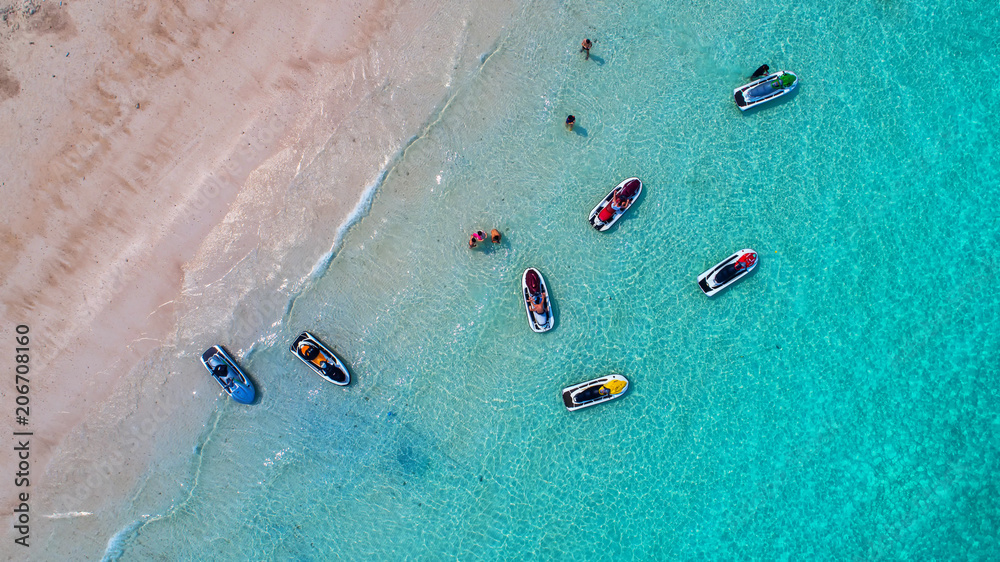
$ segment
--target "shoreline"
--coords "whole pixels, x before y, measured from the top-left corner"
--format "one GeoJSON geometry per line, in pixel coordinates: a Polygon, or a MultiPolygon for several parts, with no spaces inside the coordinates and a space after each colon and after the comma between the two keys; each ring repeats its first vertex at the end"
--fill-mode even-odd
{"type": "MultiPolygon", "coordinates": [[[[451,76],[474,68],[467,51],[496,40],[495,28],[470,41],[468,20],[448,19],[452,27],[431,46],[447,56],[417,65],[419,71],[433,66],[439,72],[414,75],[409,49],[444,6],[430,2],[409,4],[356,3],[331,9],[318,18],[312,5],[296,11],[294,2],[275,2],[235,16],[222,6],[210,26],[218,37],[200,38],[192,64],[163,64],[164,76],[115,74],[112,82],[123,90],[108,97],[108,73],[91,81],[85,69],[72,79],[94,87],[104,106],[81,104],[80,84],[50,93],[65,100],[5,114],[4,120],[42,122],[38,146],[70,148],[33,159],[17,154],[16,146],[5,146],[9,169],[22,171],[22,177],[3,182],[17,186],[15,197],[32,196],[32,212],[45,218],[38,231],[30,231],[31,221],[18,223],[16,205],[4,219],[5,238],[21,242],[1,257],[14,274],[0,279],[6,318],[28,317],[37,346],[32,371],[47,375],[33,382],[31,427],[39,437],[32,452],[33,472],[44,476],[32,485],[37,494],[35,532],[48,540],[67,533],[90,544],[108,523],[106,498],[128,494],[136,477],[145,473],[156,455],[149,443],[133,438],[127,461],[100,465],[98,449],[114,443],[147,402],[141,388],[146,366],[177,353],[184,316],[204,305],[206,289],[237,267],[242,257],[233,245],[260,252],[260,237],[232,236],[234,223],[264,222],[274,210],[269,203],[288,208],[285,190],[301,171],[326,154],[338,132],[369,133],[377,146],[361,157],[349,146],[332,151],[353,168],[319,206],[324,216],[334,215],[337,241],[347,221],[376,177],[426,121],[451,85],[451,76]],[[294,49],[303,56],[290,58],[277,37],[268,35],[268,24],[293,36],[301,26],[309,31],[294,49]],[[103,125],[100,134],[81,136],[44,123],[78,123],[88,120],[103,125]],[[241,101],[216,120],[188,112],[192,106],[223,107],[222,97],[241,101]],[[374,133],[361,129],[372,110],[392,109],[374,133]],[[223,93],[209,86],[242,73],[250,77],[223,93]],[[91,494],[71,493],[88,471],[107,474],[84,486],[91,494]],[[269,38],[267,56],[247,57],[262,36],[269,38]],[[244,49],[244,67],[230,68],[227,53],[244,49]],[[52,217],[37,194],[51,196],[60,215],[52,217]],[[227,260],[212,264],[212,253],[227,247],[227,260]],[[132,79],[141,83],[127,103],[123,102],[132,79]],[[149,95],[171,81],[174,94],[149,95]],[[399,93],[406,103],[401,109],[386,105],[399,93]],[[118,185],[118,193],[109,197],[106,185],[118,185]],[[396,39],[402,29],[409,44],[396,39]],[[235,27],[227,38],[220,28],[235,27]]],[[[126,17],[105,6],[111,13],[81,15],[68,3],[58,11],[49,3],[35,16],[63,22],[56,34],[71,53],[126,17]]],[[[201,394],[214,403],[219,390],[194,361],[155,375],[157,386],[177,393],[171,403],[179,406],[158,423],[204,409],[178,397],[201,394]]],[[[38,60],[24,45],[44,36],[27,23],[4,36],[3,55],[16,79],[23,67],[53,62],[38,60]]],[[[118,32],[142,34],[141,27],[172,9],[154,5],[118,32]]],[[[90,61],[95,76],[120,61],[121,52],[109,48],[90,61]]],[[[21,78],[17,94],[1,102],[8,108],[34,92],[38,80],[21,78]]],[[[328,262],[331,246],[302,250],[318,267],[320,258],[328,262]]],[[[172,14],[177,34],[186,34],[189,13],[172,14]]],[[[140,426],[139,435],[154,442],[160,430],[140,426]]],[[[260,328],[252,321],[237,329],[252,337],[260,328]]],[[[314,265],[292,274],[293,279],[309,275],[314,265]]],[[[270,320],[267,310],[255,316],[256,324],[270,320]]],[[[238,341],[230,344],[233,351],[252,347],[238,341]]],[[[191,51],[177,50],[178,57],[191,58],[191,51]]],[[[203,348],[215,342],[193,342],[203,348]]]]}
{"type": "MultiPolygon", "coordinates": [[[[14,251],[3,257],[8,271],[18,272],[2,281],[5,315],[32,326],[36,339],[35,372],[82,372],[71,380],[35,381],[33,392],[38,414],[30,420],[49,450],[62,439],[56,436],[77,425],[88,411],[109,394],[118,372],[129,356],[141,358],[162,341],[175,321],[172,305],[181,291],[183,268],[209,231],[223,218],[249,172],[276,150],[265,143],[243,151],[229,147],[240,128],[250,129],[267,108],[268,96],[243,97],[236,113],[249,113],[241,122],[231,123],[232,110],[199,127],[196,122],[212,115],[188,115],[186,94],[201,89],[199,75],[184,76],[184,66],[166,69],[160,81],[187,80],[176,95],[148,96],[156,87],[127,72],[110,79],[123,92],[107,96],[108,85],[99,78],[122,52],[109,49],[85,64],[77,86],[48,93],[51,98],[66,97],[24,112],[38,121],[82,123],[76,135],[53,127],[39,133],[39,147],[50,152],[39,163],[28,156],[12,157],[8,169],[17,170],[15,163],[26,160],[24,183],[14,183],[22,198],[30,195],[34,204],[27,221],[5,216],[6,237],[15,239],[14,251]],[[202,189],[199,178],[208,174],[222,163],[227,180],[202,189]],[[114,99],[127,96],[137,100],[134,112],[126,113],[114,99]],[[44,199],[54,200],[57,217],[45,206],[44,199]],[[117,186],[109,198],[107,185],[117,186]],[[216,142],[221,148],[203,151],[216,142]]],[[[76,31],[68,4],[62,9],[46,4],[36,16],[62,22],[58,38],[66,40],[68,52],[92,39],[83,26],[76,31]]],[[[278,140],[293,123],[274,120],[269,137],[257,136],[257,140],[278,140]]],[[[43,39],[28,29],[7,40],[32,45],[43,39]]],[[[254,15],[235,26],[252,29],[254,15]]],[[[36,93],[27,80],[19,94],[36,93]]],[[[118,13],[108,13],[106,25],[114,26],[118,13]]],[[[228,37],[205,46],[230,46],[228,37]]],[[[201,102],[209,106],[217,95],[205,94],[201,102]]],[[[47,457],[42,449],[34,461],[43,465],[47,457]]],[[[136,53],[132,62],[141,61],[147,53],[136,53]]],[[[36,64],[30,53],[23,65],[36,64]]],[[[18,147],[6,147],[5,155],[18,147]]]]}

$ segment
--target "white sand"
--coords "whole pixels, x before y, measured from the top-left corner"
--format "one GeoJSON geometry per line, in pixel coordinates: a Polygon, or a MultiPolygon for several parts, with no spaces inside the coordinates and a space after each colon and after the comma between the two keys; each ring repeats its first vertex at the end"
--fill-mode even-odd
{"type": "MultiPolygon", "coordinates": [[[[228,281],[236,263],[210,263],[213,244],[258,249],[261,261],[281,257],[295,238],[263,241],[252,233],[234,232],[232,224],[267,224],[312,203],[325,221],[305,221],[309,228],[334,230],[354,208],[362,192],[444,101],[455,74],[472,71],[477,63],[466,53],[487,51],[497,41],[514,5],[459,7],[436,0],[389,2],[351,0],[330,4],[291,0],[255,2],[47,2],[35,13],[19,9],[9,13],[0,46],[0,174],[5,201],[0,228],[0,338],[9,359],[17,323],[31,326],[31,407],[33,526],[37,540],[61,540],[48,551],[32,547],[32,557],[96,557],[128,509],[106,512],[134,489],[156,455],[142,446],[162,432],[180,431],[189,449],[196,429],[209,418],[205,400],[189,405],[192,387],[215,400],[211,379],[200,372],[196,353],[214,342],[175,342],[181,309],[208,305],[198,299],[212,281],[228,281]],[[294,176],[322,150],[338,167],[327,200],[296,202],[286,191],[294,176]],[[179,355],[195,369],[154,374],[158,386],[183,389],[162,403],[142,397],[144,366],[179,355]],[[94,468],[109,451],[127,457],[110,468],[94,468]],[[134,439],[126,447],[120,442],[127,428],[134,439]]],[[[290,278],[301,278],[330,247],[301,248],[301,270],[282,273],[290,278]]],[[[18,490],[9,485],[0,489],[8,515],[18,490]]],[[[4,454],[0,474],[13,475],[16,458],[4,454]]],[[[10,384],[0,387],[6,404],[12,404],[10,384]]],[[[172,483],[163,483],[163,494],[181,494],[172,483]]],[[[303,234],[323,240],[323,231],[303,234]]]]}

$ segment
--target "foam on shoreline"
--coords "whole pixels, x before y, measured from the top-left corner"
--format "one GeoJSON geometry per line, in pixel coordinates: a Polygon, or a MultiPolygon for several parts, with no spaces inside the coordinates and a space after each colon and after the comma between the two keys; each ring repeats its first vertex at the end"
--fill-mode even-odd
{"type": "Polygon", "coordinates": [[[138,536],[144,526],[168,518],[186,505],[198,488],[198,480],[204,458],[203,453],[205,445],[211,440],[212,436],[218,427],[220,417],[216,411],[212,417],[209,428],[203,434],[191,454],[193,464],[188,482],[183,492],[183,498],[178,502],[174,503],[161,515],[144,514],[126,525],[109,539],[101,560],[108,561],[119,560],[124,554],[129,541],[138,536]]]}
{"type": "Polygon", "coordinates": [[[319,277],[326,271],[340,246],[345,235],[359,221],[366,216],[371,207],[372,201],[379,187],[384,180],[389,168],[384,168],[375,180],[363,191],[357,204],[345,220],[337,229],[330,250],[319,259],[308,275],[312,279],[319,277]]]}

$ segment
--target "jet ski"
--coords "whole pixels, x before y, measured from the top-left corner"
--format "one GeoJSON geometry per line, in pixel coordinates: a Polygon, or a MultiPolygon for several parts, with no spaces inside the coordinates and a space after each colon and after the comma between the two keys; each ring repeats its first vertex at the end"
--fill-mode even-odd
{"type": "Polygon", "coordinates": [[[734,99],[739,108],[743,111],[782,96],[794,90],[798,83],[798,78],[790,72],[782,70],[754,80],[734,90],[734,99]]]}
{"type": "Polygon", "coordinates": [[[642,190],[643,184],[638,178],[634,177],[623,181],[610,192],[592,211],[589,216],[589,220],[593,227],[600,231],[606,231],[625,213],[637,199],[642,190]]]}
{"type": "Polygon", "coordinates": [[[347,386],[350,382],[350,376],[346,368],[340,359],[311,333],[305,331],[297,337],[290,347],[290,351],[323,378],[336,385],[347,386]]]}
{"type": "Polygon", "coordinates": [[[620,374],[612,374],[562,389],[562,397],[565,406],[570,412],[621,397],[629,387],[629,381],[620,374]]]}
{"type": "Polygon", "coordinates": [[[204,352],[201,358],[202,362],[228,395],[238,403],[251,404],[255,397],[255,387],[221,346],[214,346],[204,352]]]}
{"type": "Polygon", "coordinates": [[[550,299],[545,282],[538,270],[531,268],[527,268],[522,275],[522,289],[529,325],[534,332],[541,333],[550,330],[554,325],[554,317],[552,312],[550,299]],[[535,309],[540,304],[543,312],[536,312],[535,309]]]}
{"type": "Polygon", "coordinates": [[[748,274],[754,269],[757,263],[757,253],[751,249],[744,249],[733,254],[715,266],[698,276],[698,285],[709,298],[748,274]]]}

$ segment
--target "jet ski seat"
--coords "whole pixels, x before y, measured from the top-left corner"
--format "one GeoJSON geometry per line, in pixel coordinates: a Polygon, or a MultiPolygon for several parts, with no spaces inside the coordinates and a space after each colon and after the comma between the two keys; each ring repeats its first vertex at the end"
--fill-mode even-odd
{"type": "Polygon", "coordinates": [[[732,263],[723,267],[715,277],[715,282],[720,285],[725,283],[731,280],[745,268],[737,266],[737,263],[732,263]]]}
{"type": "Polygon", "coordinates": [[[604,209],[602,209],[598,216],[598,219],[603,222],[608,222],[612,218],[614,214],[614,210],[610,202],[604,209]]]}

